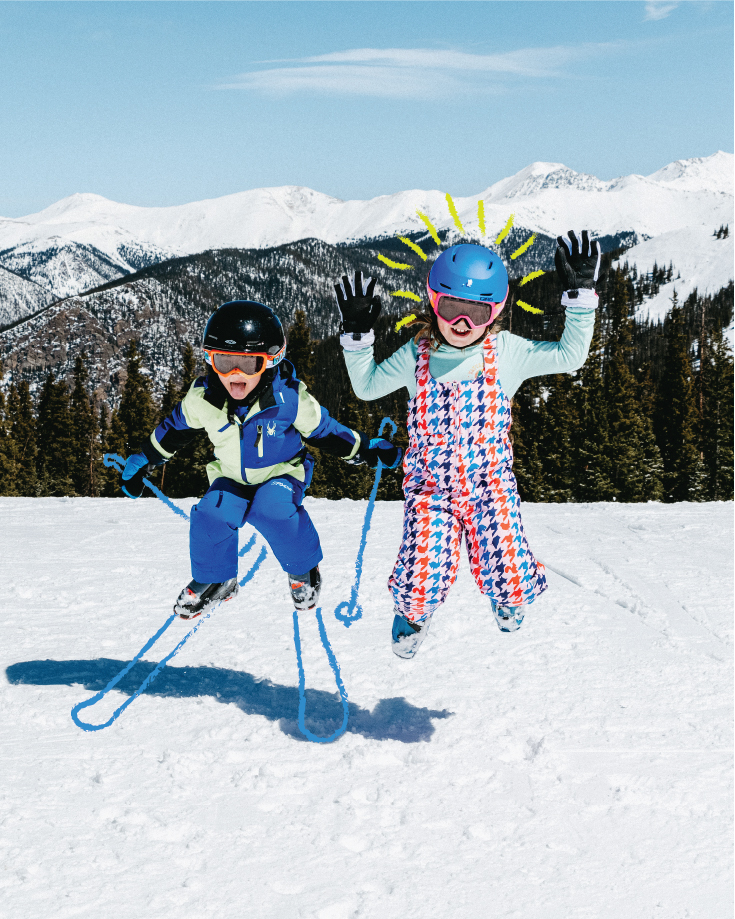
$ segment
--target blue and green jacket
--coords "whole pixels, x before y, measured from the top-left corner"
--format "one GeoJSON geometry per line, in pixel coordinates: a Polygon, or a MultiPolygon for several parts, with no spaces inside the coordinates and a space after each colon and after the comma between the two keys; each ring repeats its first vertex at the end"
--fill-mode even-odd
{"type": "Polygon", "coordinates": [[[241,484],[260,484],[277,476],[290,475],[303,483],[308,478],[304,464],[307,454],[306,445],[313,445],[326,452],[347,459],[354,458],[361,446],[360,434],[342,425],[327,412],[308,391],[304,383],[297,378],[293,365],[285,359],[265,377],[249,402],[234,402],[214,373],[198,378],[172,412],[154,431],[142,449],[149,461],[157,465],[169,459],[193,439],[197,431],[205,429],[214,448],[215,459],[206,466],[210,484],[219,477],[225,477],[241,484]]]}

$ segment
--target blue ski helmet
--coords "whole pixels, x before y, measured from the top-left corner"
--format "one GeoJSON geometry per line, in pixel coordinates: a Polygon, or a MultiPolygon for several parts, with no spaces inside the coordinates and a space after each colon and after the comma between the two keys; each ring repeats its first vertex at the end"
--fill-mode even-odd
{"type": "Polygon", "coordinates": [[[502,310],[509,291],[508,274],[502,261],[498,255],[486,247],[475,244],[459,244],[451,247],[441,253],[432,265],[427,281],[428,295],[435,311],[440,296],[448,296],[461,299],[496,304],[498,309],[493,310],[493,319],[502,310]]]}

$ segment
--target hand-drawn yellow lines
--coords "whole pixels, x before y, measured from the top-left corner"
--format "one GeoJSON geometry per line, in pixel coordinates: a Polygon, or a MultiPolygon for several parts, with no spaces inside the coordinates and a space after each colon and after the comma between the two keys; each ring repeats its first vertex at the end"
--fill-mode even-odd
{"type": "Polygon", "coordinates": [[[441,241],[439,237],[435,228],[430,220],[427,215],[418,210],[416,212],[419,217],[425,224],[429,232],[437,246],[441,246],[441,241]]]}
{"type": "Polygon", "coordinates": [[[407,325],[412,322],[416,319],[416,315],[412,313],[412,314],[404,317],[397,322],[395,326],[395,331],[398,332],[403,326],[407,325]]]}
{"type": "Polygon", "coordinates": [[[459,217],[452,198],[448,192],[446,195],[446,199],[449,211],[458,230],[464,235],[465,231],[459,217]]]}
{"type": "MultiPolygon", "coordinates": [[[[450,215],[457,230],[465,236],[466,232],[451,195],[447,193],[445,197],[450,215]]],[[[435,226],[426,214],[417,209],[416,213],[427,229],[435,244],[441,248],[442,243],[435,226]]],[[[405,271],[417,267],[412,264],[393,260],[379,253],[377,258],[390,269],[405,271]]],[[[425,262],[428,260],[428,256],[418,244],[403,235],[396,238],[425,262]]],[[[515,215],[511,214],[504,227],[495,239],[494,245],[499,246],[506,238],[513,227],[515,215]]],[[[526,241],[511,254],[510,259],[514,260],[526,252],[536,241],[536,234],[532,234],[526,241]]],[[[480,232],[482,236],[486,235],[484,200],[480,199],[477,204],[477,215],[480,232]]],[[[399,289],[391,292],[391,296],[407,299],[422,303],[421,297],[410,291],[399,289]]],[[[520,282],[520,287],[546,273],[542,270],[536,270],[524,276],[520,282]]],[[[520,299],[515,303],[524,310],[534,314],[542,314],[543,310],[538,309],[520,299]]],[[[411,322],[416,318],[414,313],[398,321],[396,325],[396,331],[411,322]]]]}
{"type": "Polygon", "coordinates": [[[532,272],[522,278],[519,286],[523,286],[530,281],[546,273],[542,270],[539,270],[532,272]]]}
{"type": "Polygon", "coordinates": [[[505,239],[513,225],[515,215],[511,214],[505,226],[496,238],[495,245],[498,245],[505,239]]]}
{"type": "Polygon", "coordinates": [[[519,306],[526,311],[536,314],[543,314],[543,310],[536,308],[525,302],[521,300],[517,300],[516,302],[518,306],[519,306]]]}
{"type": "Polygon", "coordinates": [[[482,236],[485,236],[485,222],[484,201],[480,199],[477,206],[478,216],[478,222],[480,230],[482,236]]]}

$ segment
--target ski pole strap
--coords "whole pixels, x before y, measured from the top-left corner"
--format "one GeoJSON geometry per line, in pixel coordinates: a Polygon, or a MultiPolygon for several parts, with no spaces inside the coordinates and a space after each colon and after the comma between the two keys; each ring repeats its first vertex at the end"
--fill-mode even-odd
{"type": "Polygon", "coordinates": [[[299,676],[299,696],[298,725],[301,732],[309,741],[320,743],[330,743],[339,738],[346,731],[349,715],[348,696],[342,680],[339,666],[328,639],[322,617],[320,607],[315,611],[320,637],[336,682],[342,705],[343,716],[342,723],[332,734],[326,737],[320,737],[312,733],[305,725],[306,699],[305,690],[305,675],[302,657],[298,617],[298,611],[294,610],[293,614],[294,638],[299,676]]]}
{"type": "MultiPolygon", "coordinates": [[[[103,698],[115,687],[140,659],[157,641],[169,627],[176,617],[173,613],[158,631],[152,636],[135,656],[107,685],[104,689],[91,698],[74,706],[71,711],[71,717],[75,724],[84,731],[98,731],[110,726],[122,713],[156,678],[170,660],[177,655],[183,646],[198,630],[206,619],[210,617],[220,604],[216,605],[184,637],[167,656],[162,659],[143,681],[133,695],[114,711],[111,717],[105,723],[96,725],[82,721],[78,714],[82,709],[94,705],[103,698]]],[[[239,582],[241,587],[254,576],[267,555],[267,551],[264,545],[257,559],[247,574],[239,582]]],[[[248,545],[253,545],[254,536],[248,545]]]]}
{"type": "MultiPolygon", "coordinates": [[[[377,493],[382,473],[383,463],[378,459],[374,482],[368,502],[363,525],[360,542],[355,565],[356,577],[351,589],[350,601],[342,601],[335,610],[334,615],[339,620],[348,628],[354,622],[362,618],[363,612],[358,602],[358,596],[363,566],[363,558],[377,493]]],[[[377,434],[382,435],[384,428],[389,425],[392,430],[389,439],[396,435],[397,425],[388,417],[383,417],[377,434]]]]}
{"type": "MultiPolygon", "coordinates": [[[[144,478],[143,482],[153,493],[160,500],[170,508],[176,514],[189,522],[189,515],[179,508],[156,486],[148,478],[144,478]]],[[[103,461],[104,465],[110,468],[115,468],[117,471],[122,472],[126,462],[125,458],[113,453],[104,454],[103,461]]]]}

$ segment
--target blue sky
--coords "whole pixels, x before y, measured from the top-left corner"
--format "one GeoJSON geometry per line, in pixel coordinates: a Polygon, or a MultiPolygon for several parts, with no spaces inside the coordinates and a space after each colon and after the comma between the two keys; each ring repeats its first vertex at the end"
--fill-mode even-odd
{"type": "Polygon", "coordinates": [[[457,195],[472,195],[536,160],[558,162],[605,179],[634,172],[648,174],[676,159],[733,150],[733,4],[729,2],[531,2],[374,2],[0,3],[0,215],[13,217],[31,213],[75,192],[93,192],[134,205],[171,205],[265,186],[304,185],[341,198],[366,198],[410,188],[436,188],[457,195]]]}

